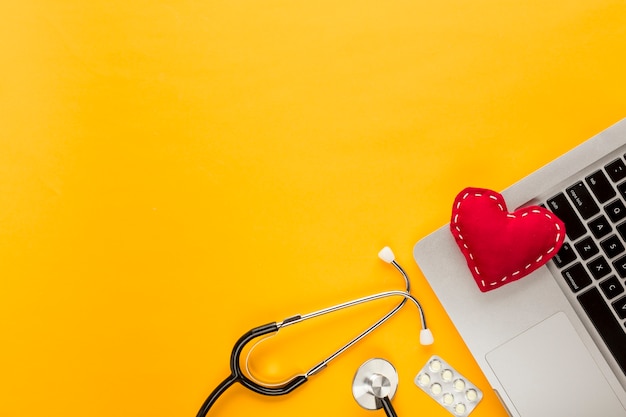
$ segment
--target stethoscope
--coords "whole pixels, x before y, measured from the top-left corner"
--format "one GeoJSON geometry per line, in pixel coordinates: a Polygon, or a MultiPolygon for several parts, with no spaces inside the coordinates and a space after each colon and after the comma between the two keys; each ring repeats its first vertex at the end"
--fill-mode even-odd
{"type": "Polygon", "coordinates": [[[268,396],[281,396],[289,393],[309,380],[308,378],[320,372],[332,361],[348,349],[382,325],[400,310],[408,300],[412,301],[416,306],[419,312],[421,321],[420,342],[423,345],[430,345],[434,341],[432,333],[426,324],[425,316],[421,305],[410,293],[410,282],[408,276],[402,267],[395,261],[395,257],[390,248],[385,247],[378,254],[381,259],[393,265],[402,275],[405,281],[406,287],[405,291],[396,290],[386,291],[339,304],[304,315],[296,315],[285,319],[281,322],[273,322],[252,329],[239,338],[231,352],[230,363],[231,374],[215,388],[205,401],[198,412],[196,417],[205,417],[208,412],[219,397],[231,386],[237,382],[253,392],[268,396]],[[245,361],[247,375],[241,367],[241,355],[246,345],[255,339],[273,334],[286,327],[327,314],[369,302],[395,296],[404,298],[398,305],[365,330],[345,344],[335,352],[303,374],[296,375],[284,382],[279,384],[265,383],[255,378],[251,373],[248,366],[249,354],[245,361]]]}

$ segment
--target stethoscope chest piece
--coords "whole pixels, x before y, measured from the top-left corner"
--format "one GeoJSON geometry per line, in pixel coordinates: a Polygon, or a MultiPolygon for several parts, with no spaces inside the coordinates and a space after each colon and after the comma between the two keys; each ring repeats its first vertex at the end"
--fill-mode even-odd
{"type": "Polygon", "coordinates": [[[398,386],[398,375],[396,370],[391,363],[383,359],[375,358],[367,361],[360,366],[355,375],[352,386],[353,395],[358,404],[362,407],[369,410],[376,410],[383,407],[389,416],[390,401],[395,394],[398,386]]]}

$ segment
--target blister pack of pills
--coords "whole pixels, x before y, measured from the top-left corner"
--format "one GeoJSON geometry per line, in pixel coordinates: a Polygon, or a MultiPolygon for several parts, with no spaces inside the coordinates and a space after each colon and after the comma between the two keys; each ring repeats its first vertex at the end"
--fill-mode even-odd
{"type": "Polygon", "coordinates": [[[468,416],[482,399],[483,395],[482,391],[473,384],[442,359],[435,355],[430,358],[422,369],[415,378],[415,384],[427,394],[455,416],[468,416]]]}

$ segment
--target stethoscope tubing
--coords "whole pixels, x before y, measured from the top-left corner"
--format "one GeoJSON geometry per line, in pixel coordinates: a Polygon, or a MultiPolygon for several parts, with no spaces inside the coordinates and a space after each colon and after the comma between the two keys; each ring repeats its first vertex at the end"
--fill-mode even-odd
{"type": "Polygon", "coordinates": [[[381,399],[382,408],[383,408],[387,417],[397,417],[397,414],[391,403],[391,400],[387,397],[385,397],[381,399]]]}
{"type": "Polygon", "coordinates": [[[230,361],[231,374],[215,388],[205,401],[197,414],[197,417],[204,417],[220,396],[230,387],[237,382],[249,389],[260,394],[268,396],[275,396],[284,395],[292,391],[307,381],[307,377],[303,375],[298,375],[279,388],[265,387],[248,378],[243,372],[240,365],[240,359],[242,351],[249,342],[257,338],[268,334],[277,332],[279,328],[276,322],[272,322],[252,329],[239,338],[232,351],[230,361]]]}
{"type": "Polygon", "coordinates": [[[305,375],[310,376],[319,372],[332,361],[352,346],[357,343],[375,330],[397,313],[407,300],[411,300],[415,304],[419,311],[422,328],[426,329],[427,327],[424,313],[421,305],[417,299],[407,292],[398,290],[391,290],[367,296],[336,305],[311,313],[287,319],[283,322],[278,324],[279,328],[286,327],[310,319],[365,303],[380,299],[396,296],[404,297],[403,301],[392,310],[369,327],[321,362],[309,370],[305,375]]]}
{"type": "MultiPolygon", "coordinates": [[[[358,335],[345,344],[327,358],[309,370],[306,374],[308,376],[314,375],[322,370],[332,361],[375,330],[396,314],[407,302],[406,296],[398,305],[358,335]]],[[[296,316],[286,320],[282,323],[280,323],[281,327],[285,327],[306,320],[366,302],[375,300],[375,295],[370,296],[329,307],[303,316],[296,316]]],[[[402,267],[393,259],[390,263],[400,272],[405,282],[405,293],[413,298],[410,294],[411,287],[409,277],[402,267]]],[[[426,322],[421,305],[414,299],[419,310],[423,329],[426,328],[426,322]]],[[[381,295],[386,293],[378,293],[381,295]]]]}

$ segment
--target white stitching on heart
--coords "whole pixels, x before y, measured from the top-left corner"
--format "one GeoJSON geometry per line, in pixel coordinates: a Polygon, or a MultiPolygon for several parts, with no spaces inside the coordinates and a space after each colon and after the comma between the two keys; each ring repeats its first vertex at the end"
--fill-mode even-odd
{"type": "MultiPolygon", "coordinates": [[[[527,265],[522,269],[526,270],[530,269],[533,265],[541,262],[545,256],[550,254],[556,250],[556,246],[561,238],[561,226],[557,223],[553,223],[557,231],[554,245],[547,250],[545,254],[538,257],[534,262],[527,265]]],[[[454,225],[457,232],[456,234],[458,238],[463,242],[463,246],[467,251],[469,258],[474,262],[474,256],[471,252],[461,233],[461,229],[458,223],[459,217],[459,213],[455,213],[453,220],[454,225]]],[[[465,201],[469,196],[478,197],[482,197],[483,193],[476,192],[473,194],[466,192],[458,202],[455,207],[455,211],[459,210],[463,201],[465,201]]],[[[517,276],[523,271],[520,269],[500,279],[500,282],[504,282],[508,279],[517,276]]],[[[535,209],[524,213],[520,216],[525,217],[532,213],[533,214],[542,214],[540,210],[535,209]]],[[[552,221],[555,219],[550,213],[544,213],[545,217],[552,221]]],[[[477,266],[474,264],[474,270],[479,277],[481,274],[477,266]]],[[[490,193],[489,198],[498,202],[498,198],[494,195],[490,193]]],[[[497,205],[502,212],[506,211],[504,207],[500,202],[497,205]]],[[[507,218],[516,218],[517,216],[507,212],[507,218]]],[[[484,289],[486,285],[485,281],[482,278],[480,281],[484,289]]],[[[488,284],[491,286],[495,286],[499,283],[495,281],[488,284]]]]}

